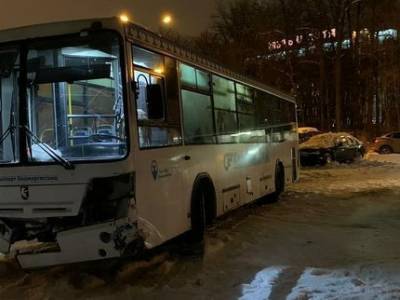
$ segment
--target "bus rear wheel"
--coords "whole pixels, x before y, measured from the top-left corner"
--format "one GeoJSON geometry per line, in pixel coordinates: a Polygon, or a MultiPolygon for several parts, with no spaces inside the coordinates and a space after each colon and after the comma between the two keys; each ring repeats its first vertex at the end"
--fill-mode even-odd
{"type": "Polygon", "coordinates": [[[271,203],[275,203],[279,201],[280,195],[284,192],[285,188],[285,173],[284,168],[282,163],[278,163],[276,167],[275,174],[275,192],[268,197],[268,202],[271,203]]]}

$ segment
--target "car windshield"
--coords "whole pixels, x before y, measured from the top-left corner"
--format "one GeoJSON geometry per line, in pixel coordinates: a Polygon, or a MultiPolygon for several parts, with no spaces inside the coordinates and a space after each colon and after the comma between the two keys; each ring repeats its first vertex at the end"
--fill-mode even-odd
{"type": "Polygon", "coordinates": [[[15,163],[19,161],[18,138],[17,124],[18,92],[18,85],[17,85],[19,73],[19,49],[10,47],[5,48],[0,47],[0,164],[15,163]]]}
{"type": "Polygon", "coordinates": [[[121,71],[119,38],[114,34],[108,32],[81,37],[44,40],[30,44],[28,49],[27,66],[28,123],[26,128],[28,143],[28,158],[34,162],[42,162],[53,161],[57,158],[72,161],[108,160],[121,158],[126,155],[127,147],[121,71]]]}

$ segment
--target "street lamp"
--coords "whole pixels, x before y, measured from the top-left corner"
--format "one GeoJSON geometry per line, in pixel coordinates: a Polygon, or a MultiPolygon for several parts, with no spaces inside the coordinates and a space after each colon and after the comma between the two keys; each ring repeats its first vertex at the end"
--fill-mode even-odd
{"type": "Polygon", "coordinates": [[[162,16],[162,23],[167,26],[170,26],[173,22],[173,18],[171,14],[166,14],[162,16]]]}
{"type": "Polygon", "coordinates": [[[169,13],[166,13],[161,16],[160,23],[159,31],[161,35],[168,38],[173,39],[174,34],[173,31],[173,26],[174,20],[173,16],[169,13]]]}
{"type": "Polygon", "coordinates": [[[124,13],[119,16],[121,22],[124,23],[128,23],[130,20],[129,16],[126,14],[124,13]]]}

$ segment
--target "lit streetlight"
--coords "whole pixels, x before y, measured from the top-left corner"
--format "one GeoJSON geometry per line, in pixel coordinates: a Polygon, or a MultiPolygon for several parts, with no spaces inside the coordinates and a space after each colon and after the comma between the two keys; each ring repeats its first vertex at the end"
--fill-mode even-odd
{"type": "Polygon", "coordinates": [[[121,22],[124,23],[128,23],[130,20],[129,16],[126,14],[124,13],[119,16],[121,22]]]}
{"type": "Polygon", "coordinates": [[[165,25],[170,26],[173,22],[173,18],[171,14],[166,14],[162,16],[162,23],[165,25]]]}
{"type": "Polygon", "coordinates": [[[174,25],[173,27],[175,21],[173,15],[169,13],[164,13],[161,17],[160,21],[160,25],[159,30],[160,34],[165,37],[170,39],[174,39],[175,34],[173,29],[174,25]]]}

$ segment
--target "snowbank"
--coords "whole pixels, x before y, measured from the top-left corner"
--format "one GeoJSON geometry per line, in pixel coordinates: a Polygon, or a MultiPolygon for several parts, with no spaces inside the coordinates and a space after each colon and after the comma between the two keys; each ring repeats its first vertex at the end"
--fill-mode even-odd
{"type": "Polygon", "coordinates": [[[317,128],[311,127],[301,127],[299,128],[298,129],[298,133],[301,134],[313,133],[317,133],[320,132],[317,128]]]}

